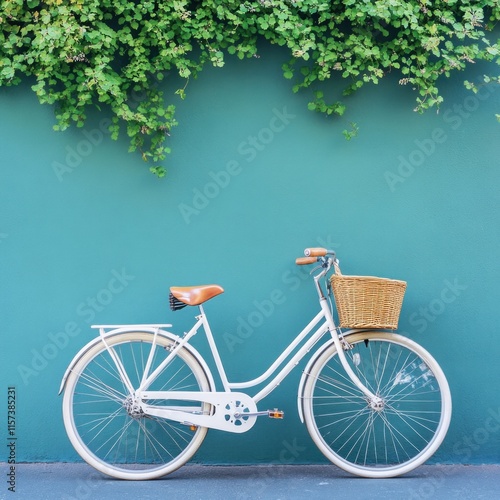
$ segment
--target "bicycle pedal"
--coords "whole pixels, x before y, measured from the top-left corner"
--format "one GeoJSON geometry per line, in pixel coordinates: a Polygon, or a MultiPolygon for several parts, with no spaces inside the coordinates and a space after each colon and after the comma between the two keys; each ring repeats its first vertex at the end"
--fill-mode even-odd
{"type": "Polygon", "coordinates": [[[268,410],[268,414],[269,418],[279,419],[283,419],[284,417],[284,412],[280,410],[276,409],[272,410],[268,410]]]}

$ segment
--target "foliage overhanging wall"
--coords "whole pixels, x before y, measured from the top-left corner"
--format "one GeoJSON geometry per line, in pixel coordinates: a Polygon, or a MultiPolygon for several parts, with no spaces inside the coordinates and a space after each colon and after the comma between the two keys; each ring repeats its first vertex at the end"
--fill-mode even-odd
{"type": "MultiPolygon", "coordinates": [[[[0,85],[16,85],[28,76],[37,80],[32,87],[41,102],[56,105],[56,130],[64,130],[74,122],[79,128],[84,126],[90,108],[106,106],[112,111],[111,136],[116,139],[123,127],[130,138],[130,151],[140,151],[144,160],[153,162],[152,171],[160,177],[165,175],[166,169],[159,164],[170,151],[165,142],[176,123],[171,96],[166,96],[153,84],[172,70],[183,80],[176,93],[184,99],[188,82],[207,64],[222,67],[227,53],[239,57],[258,57],[258,41],[262,38],[288,49],[291,60],[282,66],[284,77],[294,80],[293,91],[313,86],[319,81],[327,80],[334,74],[341,74],[345,82],[344,95],[351,94],[368,82],[377,83],[390,72],[399,72],[401,84],[412,86],[416,92],[416,111],[422,111],[443,101],[438,86],[438,80],[479,60],[498,62],[499,46],[488,33],[500,18],[500,7],[496,0],[473,1],[381,0],[374,2],[366,0],[320,1],[315,0],[203,1],[198,2],[179,0],[174,2],[114,0],[47,0],[5,0],[0,11],[0,85]],[[140,91],[147,97],[138,102],[130,97],[140,91]]],[[[327,102],[321,90],[316,90],[308,109],[341,116],[346,108],[343,102],[327,102]]],[[[478,91],[474,84],[465,82],[472,90],[478,91]]],[[[355,131],[343,131],[348,139],[355,131]]],[[[485,82],[499,79],[487,75],[485,82]]]]}

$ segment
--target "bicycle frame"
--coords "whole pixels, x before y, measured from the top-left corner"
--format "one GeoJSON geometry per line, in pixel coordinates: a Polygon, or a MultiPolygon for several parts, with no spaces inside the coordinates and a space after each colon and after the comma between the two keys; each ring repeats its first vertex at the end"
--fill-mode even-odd
{"type": "Polygon", "coordinates": [[[198,306],[200,311],[192,328],[181,338],[168,332],[175,340],[175,344],[170,353],[153,372],[149,373],[150,368],[156,346],[156,330],[143,377],[140,385],[137,389],[133,388],[119,359],[106,343],[105,325],[95,327],[100,329],[101,336],[126,386],[143,409],[144,413],[183,422],[192,425],[199,425],[234,432],[244,432],[253,425],[256,416],[268,414],[270,411],[258,412],[256,404],[271,393],[288,375],[292,370],[325,334],[329,332],[336,346],[342,364],[347,374],[363,393],[369,401],[377,401],[378,397],[363,385],[348,363],[344,353],[345,344],[341,341],[331,312],[318,280],[327,273],[329,267],[313,277],[318,292],[321,310],[285,349],[264,373],[252,380],[241,382],[229,382],[208,319],[201,304],[198,306]],[[203,392],[147,391],[150,385],[183,347],[187,346],[191,338],[195,336],[200,328],[204,330],[219,377],[224,391],[203,392]],[[147,405],[144,400],[169,400],[199,401],[211,404],[216,408],[221,407],[227,408],[236,405],[245,408],[245,425],[232,426],[234,420],[226,418],[216,410],[210,415],[193,414],[194,410],[184,407],[163,407],[147,405]],[[237,390],[252,388],[268,381],[259,392],[252,397],[237,390]],[[291,355],[292,357],[284,364],[291,355]]]}
{"type": "MultiPolygon", "coordinates": [[[[257,403],[273,391],[300,361],[323,336],[330,330],[323,311],[320,311],[310,323],[306,326],[262,375],[250,381],[235,383],[228,380],[218,349],[207,318],[201,305],[200,314],[197,318],[197,322],[192,328],[178,343],[167,358],[158,366],[156,370],[143,381],[137,391],[144,391],[171,360],[175,353],[180,349],[196,334],[200,327],[204,329],[224,392],[231,392],[236,389],[244,389],[254,387],[268,380],[278,369],[303,340],[307,337],[320,322],[325,319],[323,323],[286,364],[259,393],[251,398],[257,403]]],[[[150,397],[154,392],[147,392],[150,397]]]]}

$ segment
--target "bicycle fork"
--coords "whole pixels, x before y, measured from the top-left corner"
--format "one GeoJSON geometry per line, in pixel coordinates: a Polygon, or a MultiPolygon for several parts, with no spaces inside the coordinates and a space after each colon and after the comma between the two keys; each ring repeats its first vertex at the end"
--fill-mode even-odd
{"type": "Polygon", "coordinates": [[[324,314],[327,319],[328,327],[334,343],[336,347],[339,359],[344,369],[351,380],[363,393],[370,407],[374,410],[379,411],[383,409],[383,400],[364,385],[354,371],[348,361],[345,352],[345,350],[349,347],[343,344],[337,332],[330,309],[324,296],[320,296],[320,303],[324,314]]]}
{"type": "Polygon", "coordinates": [[[383,409],[383,400],[379,397],[371,392],[361,381],[355,373],[348,362],[345,353],[345,347],[342,343],[337,333],[336,328],[330,308],[325,297],[319,280],[324,277],[330,268],[331,264],[338,264],[338,261],[329,259],[330,264],[327,268],[324,264],[323,266],[323,270],[318,274],[314,276],[315,287],[316,287],[319,298],[320,305],[327,322],[329,331],[331,335],[337,350],[339,358],[344,369],[351,380],[360,390],[364,394],[367,401],[372,409],[379,411],[383,409]]]}

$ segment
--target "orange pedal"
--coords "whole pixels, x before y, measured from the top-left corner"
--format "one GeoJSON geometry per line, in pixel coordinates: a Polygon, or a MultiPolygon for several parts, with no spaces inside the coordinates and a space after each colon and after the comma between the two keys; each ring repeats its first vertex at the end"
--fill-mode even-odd
{"type": "Polygon", "coordinates": [[[271,418],[279,419],[283,419],[284,417],[284,412],[280,410],[276,409],[272,410],[268,410],[268,416],[271,418]]]}

